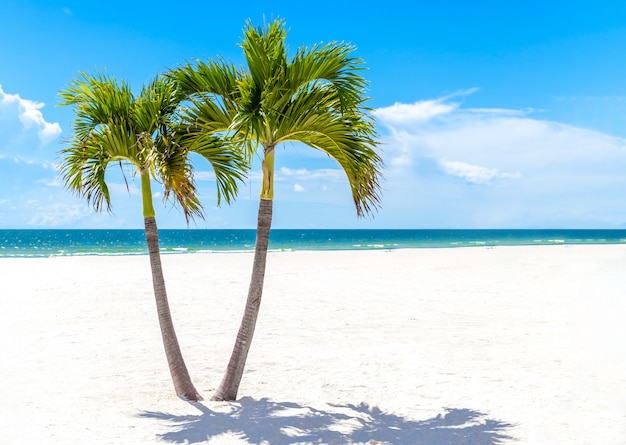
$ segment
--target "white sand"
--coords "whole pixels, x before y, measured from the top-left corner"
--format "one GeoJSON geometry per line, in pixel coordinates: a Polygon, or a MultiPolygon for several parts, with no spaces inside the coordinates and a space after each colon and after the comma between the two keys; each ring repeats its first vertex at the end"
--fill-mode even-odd
{"type": "MultiPolygon", "coordinates": [[[[147,257],[62,257],[42,259],[0,259],[0,444],[150,444],[167,442],[215,444],[374,443],[441,445],[497,444],[497,435],[510,436],[503,443],[565,445],[624,445],[626,434],[626,246],[545,246],[349,252],[287,252],[270,254],[261,314],[237,404],[206,402],[195,406],[175,398],[161,343],[147,257]]],[[[164,255],[163,260],[170,302],[183,353],[198,390],[208,399],[221,379],[242,313],[252,258],[251,253],[164,255]]]]}

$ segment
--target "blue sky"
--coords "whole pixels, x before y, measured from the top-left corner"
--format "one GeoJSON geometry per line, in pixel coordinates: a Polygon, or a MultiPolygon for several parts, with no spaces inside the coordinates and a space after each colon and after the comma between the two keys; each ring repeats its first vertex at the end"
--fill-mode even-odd
{"type": "MultiPolygon", "coordinates": [[[[373,7],[361,2],[267,2],[257,1],[219,2],[110,1],[106,2],[4,0],[0,6],[0,228],[143,228],[137,181],[131,182],[129,194],[120,175],[112,171],[109,178],[113,192],[113,214],[96,214],[82,201],[67,192],[56,173],[57,154],[71,133],[72,109],[58,106],[58,92],[80,71],[104,69],[138,89],[158,73],[192,59],[221,57],[236,64],[243,63],[239,43],[247,19],[258,25],[277,17],[286,21],[290,49],[338,40],[352,43],[368,66],[370,105],[374,110],[385,164],[382,207],[373,218],[357,219],[346,180],[335,164],[313,149],[288,144],[277,151],[274,228],[626,228],[626,2],[618,1],[424,1],[390,2],[373,7]]],[[[191,224],[192,228],[255,228],[260,176],[257,165],[234,205],[218,207],[208,166],[198,160],[196,170],[207,218],[191,224]]],[[[170,205],[158,205],[156,218],[161,228],[186,228],[184,216],[170,205]]]]}

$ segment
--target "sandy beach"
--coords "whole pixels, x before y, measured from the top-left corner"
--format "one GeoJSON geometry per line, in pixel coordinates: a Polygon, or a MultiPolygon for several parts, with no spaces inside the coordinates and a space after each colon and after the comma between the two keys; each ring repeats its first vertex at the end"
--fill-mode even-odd
{"type": "MultiPolygon", "coordinates": [[[[0,444],[300,444],[473,444],[623,445],[626,440],[626,245],[589,245],[328,252],[270,252],[261,314],[237,402],[191,404],[175,398],[160,337],[147,256],[102,256],[38,258],[0,258],[1,295],[0,300],[0,444]]],[[[253,254],[249,253],[163,255],[163,265],[172,312],[183,353],[194,383],[207,400],[222,378],[242,314],[253,254]]]]}

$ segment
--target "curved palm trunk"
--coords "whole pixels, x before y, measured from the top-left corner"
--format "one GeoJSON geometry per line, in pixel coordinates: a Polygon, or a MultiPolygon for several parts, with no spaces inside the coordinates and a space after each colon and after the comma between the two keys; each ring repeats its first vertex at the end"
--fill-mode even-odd
{"type": "Polygon", "coordinates": [[[235,344],[225,375],[212,400],[235,400],[237,395],[254,332],[259,312],[263,288],[267,254],[272,217],[273,199],[261,199],[259,207],[256,242],[251,281],[243,318],[237,336],[235,344]]]}
{"type": "Polygon", "coordinates": [[[167,360],[176,393],[180,398],[190,401],[198,401],[203,400],[194,387],[183,359],[175,331],[168,302],[160,256],[157,226],[152,206],[149,175],[144,170],[141,174],[144,212],[145,234],[148,248],[152,274],[153,287],[156,301],[158,317],[167,360]]]}

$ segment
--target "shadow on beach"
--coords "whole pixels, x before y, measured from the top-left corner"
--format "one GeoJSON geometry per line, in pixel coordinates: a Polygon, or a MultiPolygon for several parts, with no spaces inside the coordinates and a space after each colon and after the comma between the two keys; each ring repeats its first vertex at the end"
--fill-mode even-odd
{"type": "Polygon", "coordinates": [[[415,421],[384,412],[367,404],[355,405],[331,405],[322,410],[289,402],[274,402],[267,399],[255,400],[251,398],[243,398],[238,402],[227,405],[228,412],[213,411],[201,403],[192,403],[202,414],[179,416],[161,412],[142,412],[139,417],[159,419],[171,424],[172,431],[159,436],[162,440],[174,443],[200,443],[222,435],[233,438],[240,438],[243,443],[257,444],[266,443],[273,445],[290,445],[295,443],[342,444],[363,443],[367,444],[436,445],[495,445],[512,438],[505,433],[512,425],[495,420],[487,419],[483,413],[467,409],[446,409],[445,414],[427,420],[415,421]]]}

